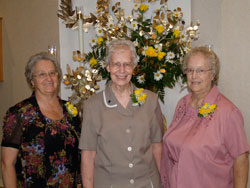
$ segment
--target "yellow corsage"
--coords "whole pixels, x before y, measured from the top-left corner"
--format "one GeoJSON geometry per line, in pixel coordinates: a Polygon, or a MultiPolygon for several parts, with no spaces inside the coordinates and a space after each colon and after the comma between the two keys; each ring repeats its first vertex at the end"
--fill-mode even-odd
{"type": "Polygon", "coordinates": [[[66,105],[65,103],[68,112],[70,115],[71,116],[76,117],[78,113],[78,111],[76,107],[72,104],[70,102],[66,102],[66,105]]]}
{"type": "Polygon", "coordinates": [[[145,90],[142,88],[134,90],[134,92],[135,93],[131,94],[131,99],[133,104],[132,105],[134,106],[138,106],[139,104],[139,106],[143,105],[146,101],[147,96],[146,93],[142,92],[145,90]]]}
{"type": "Polygon", "coordinates": [[[199,108],[198,118],[199,117],[206,117],[212,114],[213,114],[217,107],[215,104],[211,104],[211,105],[208,103],[204,103],[204,105],[199,108]]]}

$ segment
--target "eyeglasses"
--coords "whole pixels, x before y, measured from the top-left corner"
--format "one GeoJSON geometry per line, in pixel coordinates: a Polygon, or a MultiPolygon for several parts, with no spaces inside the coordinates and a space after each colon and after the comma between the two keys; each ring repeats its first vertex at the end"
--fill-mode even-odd
{"type": "Polygon", "coordinates": [[[51,71],[47,73],[43,72],[39,73],[40,74],[35,74],[32,76],[37,77],[40,79],[44,79],[48,77],[47,76],[54,78],[55,77],[58,75],[58,72],[54,71],[51,71]]]}
{"type": "Polygon", "coordinates": [[[115,69],[120,69],[122,67],[127,70],[129,70],[133,68],[133,67],[132,63],[124,63],[116,62],[112,62],[110,65],[115,69]]]}
{"type": "Polygon", "coordinates": [[[190,75],[192,75],[194,71],[197,75],[203,75],[205,72],[213,70],[211,69],[195,69],[197,70],[187,68],[185,71],[185,74],[190,75]]]}

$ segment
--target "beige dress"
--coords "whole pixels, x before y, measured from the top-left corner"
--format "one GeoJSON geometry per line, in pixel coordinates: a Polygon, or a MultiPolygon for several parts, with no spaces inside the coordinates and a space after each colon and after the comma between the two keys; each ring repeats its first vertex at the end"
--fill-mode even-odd
{"type": "Polygon", "coordinates": [[[137,188],[159,188],[161,185],[158,170],[152,152],[152,143],[158,143],[162,141],[163,126],[162,115],[158,100],[157,95],[150,91],[144,90],[147,95],[146,103],[141,106],[132,106],[132,102],[130,101],[125,110],[119,103],[111,89],[112,82],[110,81],[105,90],[92,97],[84,103],[82,129],[79,148],[86,150],[92,150],[96,151],[96,155],[94,169],[94,188],[128,188],[132,187],[137,188]]]}

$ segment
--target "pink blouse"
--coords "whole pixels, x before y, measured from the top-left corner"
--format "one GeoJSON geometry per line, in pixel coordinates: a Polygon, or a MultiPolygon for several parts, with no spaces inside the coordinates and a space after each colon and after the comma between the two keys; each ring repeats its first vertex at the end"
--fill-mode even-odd
{"type": "Polygon", "coordinates": [[[171,124],[163,139],[163,153],[161,165],[161,176],[164,188],[209,188],[213,187],[226,188],[233,188],[233,162],[236,157],[245,152],[249,151],[249,147],[244,130],[244,123],[242,115],[238,108],[234,105],[224,96],[220,94],[216,86],[214,86],[204,101],[210,104],[216,104],[217,107],[214,113],[206,117],[198,117],[198,110],[193,108],[189,105],[191,93],[182,98],[179,102],[176,109],[173,122],[171,124]]]}

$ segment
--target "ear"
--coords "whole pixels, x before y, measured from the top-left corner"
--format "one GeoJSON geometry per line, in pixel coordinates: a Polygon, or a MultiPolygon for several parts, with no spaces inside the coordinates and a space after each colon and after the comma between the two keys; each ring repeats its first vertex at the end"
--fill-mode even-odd
{"type": "Polygon", "coordinates": [[[33,89],[34,87],[34,82],[32,78],[31,83],[33,89]]]}
{"type": "Polygon", "coordinates": [[[109,63],[106,67],[106,69],[109,73],[110,71],[110,67],[109,63]]]}

